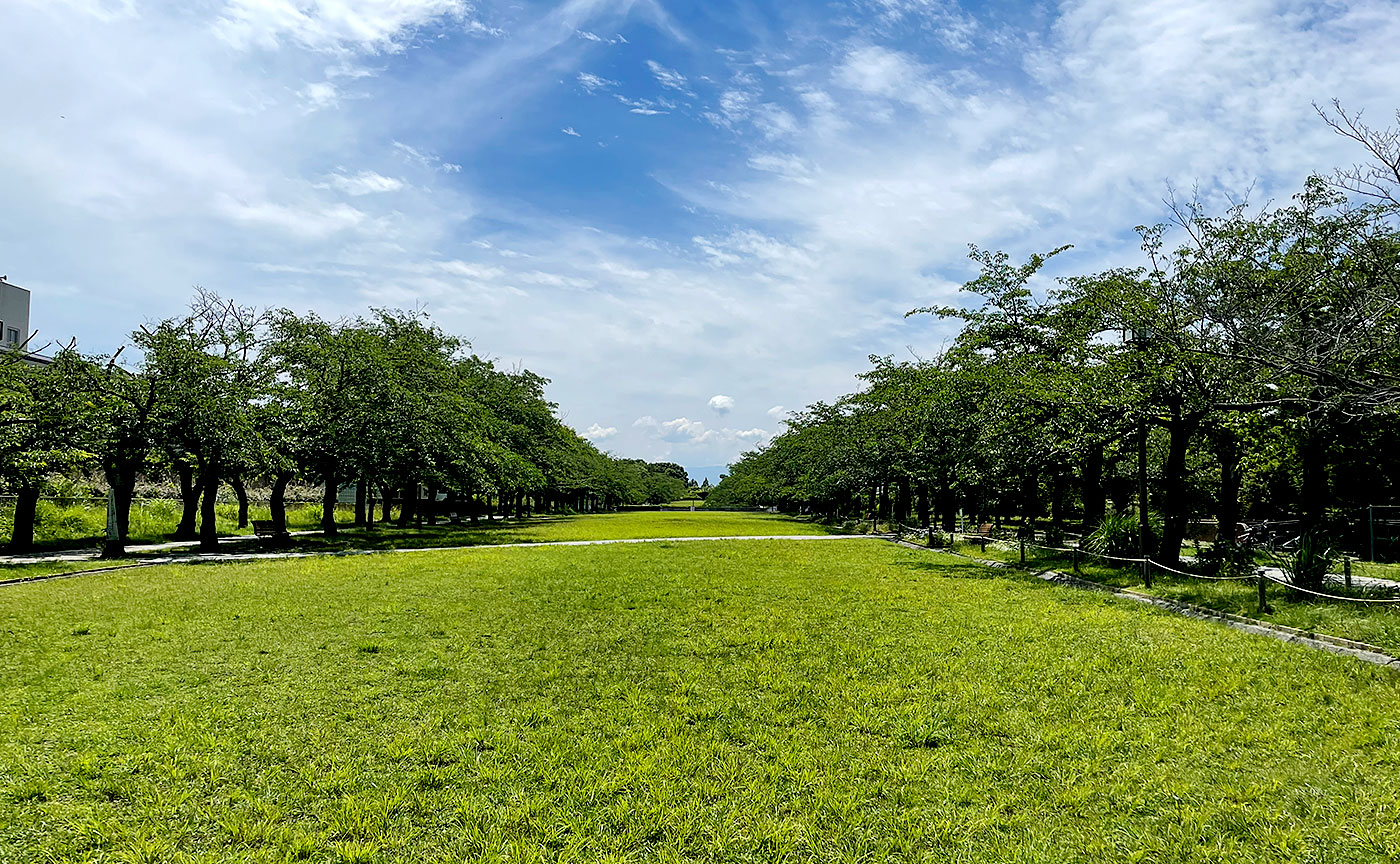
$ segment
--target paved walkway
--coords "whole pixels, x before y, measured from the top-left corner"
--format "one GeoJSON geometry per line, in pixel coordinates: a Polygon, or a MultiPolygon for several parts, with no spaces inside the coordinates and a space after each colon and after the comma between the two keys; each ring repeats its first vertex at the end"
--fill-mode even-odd
{"type": "MultiPolygon", "coordinates": [[[[1352,588],[1357,589],[1379,591],[1395,591],[1400,590],[1400,581],[1384,578],[1353,575],[1351,579],[1352,588]]],[[[1325,581],[1328,586],[1345,587],[1347,578],[1342,574],[1328,573],[1325,581]]],[[[1263,568],[1267,577],[1280,581],[1287,582],[1288,578],[1286,573],[1280,568],[1263,568]]]]}
{"type": "MultiPolygon", "coordinates": [[[[883,535],[743,535],[735,536],[673,537],[533,542],[380,549],[359,549],[315,552],[195,553],[145,557],[138,561],[114,560],[111,566],[61,573],[1,580],[0,586],[68,578],[118,570],[169,564],[228,563],[244,561],[333,557],[402,553],[460,551],[546,547],[565,547],[674,542],[696,542],[746,540],[825,541],[860,539],[889,539],[883,535]]],[[[0,558],[0,562],[35,563],[69,560],[80,561],[95,560],[95,553],[85,558],[70,559],[47,557],[34,562],[26,562],[11,558],[0,558]]]]}

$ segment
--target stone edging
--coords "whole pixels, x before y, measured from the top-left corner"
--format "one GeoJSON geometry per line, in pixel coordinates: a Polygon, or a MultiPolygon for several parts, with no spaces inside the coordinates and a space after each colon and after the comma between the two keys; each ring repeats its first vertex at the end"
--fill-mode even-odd
{"type": "MultiPolygon", "coordinates": [[[[1400,660],[1378,646],[1334,636],[1304,631],[1299,629],[1130,590],[1114,588],[1054,570],[1047,570],[1032,574],[1043,581],[1076,588],[1111,593],[1116,597],[1151,606],[1195,619],[1212,621],[1249,633],[1350,657],[1384,667],[1400,670],[1400,660]]],[[[976,558],[949,550],[930,549],[895,538],[896,544],[915,550],[941,552],[994,568],[1007,568],[1008,563],[976,558]]]]}

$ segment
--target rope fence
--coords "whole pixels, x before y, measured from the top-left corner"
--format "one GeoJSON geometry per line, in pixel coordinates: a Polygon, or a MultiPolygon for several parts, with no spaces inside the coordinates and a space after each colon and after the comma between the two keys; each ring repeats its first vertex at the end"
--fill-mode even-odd
{"type": "MultiPolygon", "coordinates": [[[[1218,576],[1188,571],[1166,565],[1147,557],[1131,557],[1110,555],[1091,551],[1078,546],[1053,546],[1035,543],[1021,538],[999,538],[984,534],[961,534],[951,533],[950,537],[955,543],[958,536],[984,545],[1000,540],[1018,543],[1021,548],[1023,564],[1025,560],[1025,550],[1030,549],[1071,556],[1077,573],[1080,556],[1119,564],[1136,565],[1185,578],[1213,582],[1233,582],[1256,581],[1259,587],[1259,603],[1261,610],[1267,607],[1265,585],[1270,582],[1301,593],[1327,600],[1365,604],[1391,606],[1400,605],[1400,596],[1390,597],[1360,596],[1328,593],[1297,585],[1270,572],[1269,568],[1258,568],[1252,573],[1230,576],[1218,576]]],[[[901,533],[924,537],[929,529],[917,528],[897,523],[901,533]]],[[[1386,585],[1381,591],[1400,592],[1400,585],[1386,585]]],[[[1351,561],[1347,561],[1347,588],[1351,587],[1351,561]]]]}

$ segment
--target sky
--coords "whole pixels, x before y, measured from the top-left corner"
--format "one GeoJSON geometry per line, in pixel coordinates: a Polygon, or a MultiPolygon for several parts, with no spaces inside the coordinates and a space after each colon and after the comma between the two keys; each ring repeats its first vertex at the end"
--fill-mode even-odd
{"type": "Polygon", "coordinates": [[[958,287],[973,276],[968,243],[1024,256],[1069,243],[1054,272],[1081,273],[1141,262],[1133,226],[1164,221],[1170,190],[1210,204],[1285,202],[1307,178],[1365,156],[1321,122],[1312,106],[1336,99],[1377,126],[1393,124],[1400,94],[1400,7],[1396,3],[1180,0],[1038,2],[647,0],[8,0],[0,5],[0,273],[33,291],[32,327],[91,352],[113,352],[137,324],[180,313],[198,285],[246,303],[341,317],[379,306],[423,309],[481,355],[546,376],[563,420],[610,453],[679,463],[707,475],[780,432],[786,412],[854,390],[869,355],[933,356],[952,334],[952,324],[903,314],[913,307],[960,301],[958,287]]]}

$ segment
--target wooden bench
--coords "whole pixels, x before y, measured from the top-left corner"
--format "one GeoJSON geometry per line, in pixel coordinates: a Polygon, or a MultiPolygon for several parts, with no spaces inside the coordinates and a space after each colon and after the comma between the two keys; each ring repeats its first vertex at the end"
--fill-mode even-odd
{"type": "Polygon", "coordinates": [[[291,535],[284,528],[280,529],[274,520],[250,520],[255,536],[262,539],[281,540],[286,539],[291,535]]]}
{"type": "Polygon", "coordinates": [[[973,542],[979,543],[982,552],[985,553],[988,542],[992,537],[992,533],[994,526],[990,523],[984,523],[977,526],[974,531],[964,533],[964,538],[973,542]]]}

